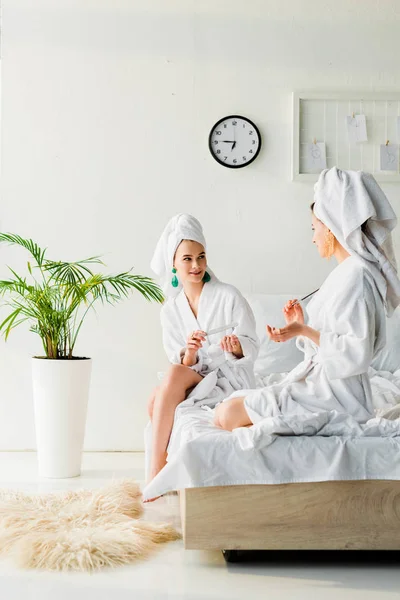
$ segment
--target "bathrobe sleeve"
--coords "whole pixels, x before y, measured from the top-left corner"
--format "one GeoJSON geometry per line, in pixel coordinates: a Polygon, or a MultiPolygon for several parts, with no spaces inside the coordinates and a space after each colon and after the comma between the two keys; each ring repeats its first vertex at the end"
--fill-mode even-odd
{"type": "Polygon", "coordinates": [[[162,330],[162,337],[164,349],[169,361],[173,364],[181,364],[186,345],[186,341],[182,333],[181,325],[179,321],[179,316],[176,310],[170,305],[168,300],[167,303],[162,307],[160,315],[162,330]]]}
{"type": "Polygon", "coordinates": [[[234,301],[232,320],[238,323],[238,326],[234,329],[233,334],[237,335],[241,344],[243,353],[243,358],[239,359],[230,353],[227,353],[230,360],[234,362],[238,365],[242,361],[254,363],[257,357],[259,349],[259,340],[256,333],[256,324],[253,312],[246,300],[237,289],[234,301]]]}
{"type": "Polygon", "coordinates": [[[342,298],[336,305],[327,310],[327,319],[326,326],[320,334],[320,345],[317,357],[318,362],[322,363],[327,375],[331,379],[342,379],[368,372],[374,353],[374,347],[376,339],[376,313],[378,309],[371,285],[368,281],[364,279],[345,291],[342,298]]]}
{"type": "MultiPolygon", "coordinates": [[[[183,327],[178,310],[174,304],[174,300],[170,300],[162,307],[160,315],[162,330],[162,335],[164,350],[171,364],[181,364],[186,348],[186,339],[183,333],[183,327]]],[[[201,352],[198,352],[196,363],[189,368],[200,373],[204,365],[204,357],[201,352]]]]}

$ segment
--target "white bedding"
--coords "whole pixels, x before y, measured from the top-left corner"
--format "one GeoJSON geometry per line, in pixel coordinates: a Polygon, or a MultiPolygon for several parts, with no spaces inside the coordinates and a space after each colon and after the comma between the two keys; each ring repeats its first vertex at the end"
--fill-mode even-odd
{"type": "MultiPolygon", "coordinates": [[[[209,408],[191,404],[186,401],[177,408],[173,435],[170,442],[168,464],[144,490],[144,499],[148,499],[170,491],[184,488],[246,484],[274,484],[336,480],[383,479],[400,479],[400,418],[393,420],[377,417],[360,426],[352,417],[331,411],[306,419],[283,419],[278,429],[274,418],[274,431],[269,430],[268,418],[249,428],[240,428],[230,432],[218,429],[212,424],[213,413],[209,408]]],[[[380,407],[377,411],[387,410],[387,392],[390,392],[390,403],[395,399],[400,407],[400,369],[392,377],[391,388],[382,385],[383,377],[373,377],[374,395],[380,407]]]]}

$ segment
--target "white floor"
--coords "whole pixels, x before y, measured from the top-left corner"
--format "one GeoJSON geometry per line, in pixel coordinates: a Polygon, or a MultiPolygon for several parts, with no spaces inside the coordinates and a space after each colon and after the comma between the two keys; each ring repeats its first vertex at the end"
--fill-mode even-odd
{"type": "MultiPolygon", "coordinates": [[[[387,557],[378,554],[354,557],[347,554],[326,558],[319,553],[305,556],[294,555],[289,556],[275,555],[253,559],[249,562],[227,566],[220,552],[185,551],[180,541],[163,547],[159,553],[147,561],[123,568],[93,575],[19,571],[6,561],[0,561],[0,600],[7,600],[171,600],[217,600],[246,598],[250,600],[264,599],[301,600],[312,597],[327,600],[371,600],[400,599],[400,555],[387,557]]],[[[85,453],[82,477],[70,480],[39,480],[36,471],[36,457],[34,453],[0,453],[0,486],[32,492],[43,492],[68,489],[100,487],[112,478],[131,477],[139,481],[143,480],[143,455],[139,453],[85,453]]],[[[146,518],[154,520],[169,520],[178,524],[177,502],[173,496],[156,501],[146,509],[146,518]]]]}

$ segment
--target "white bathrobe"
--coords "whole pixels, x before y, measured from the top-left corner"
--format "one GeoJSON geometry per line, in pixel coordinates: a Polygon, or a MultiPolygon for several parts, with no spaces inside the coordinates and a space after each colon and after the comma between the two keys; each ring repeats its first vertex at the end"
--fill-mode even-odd
{"type": "Polygon", "coordinates": [[[384,347],[386,338],[384,301],[377,288],[372,274],[357,256],[351,256],[338,265],[331,273],[307,307],[308,324],[320,332],[320,347],[304,336],[297,339],[297,345],[304,353],[304,361],[287,374],[271,375],[264,382],[266,387],[245,394],[245,407],[253,423],[257,423],[268,417],[276,418],[277,425],[289,417],[297,416],[303,418],[319,412],[332,411],[350,414],[358,423],[363,423],[373,416],[373,407],[370,381],[367,372],[373,358],[384,347]]]}
{"type": "MultiPolygon", "coordinates": [[[[191,368],[204,377],[175,411],[175,420],[190,405],[204,406],[208,410],[237,390],[255,387],[254,363],[257,356],[259,347],[254,316],[250,307],[239,291],[234,286],[218,281],[214,276],[210,282],[204,284],[199,301],[197,319],[193,314],[183,290],[175,297],[169,297],[161,311],[164,349],[171,363],[180,364],[188,336],[195,330],[207,331],[234,322],[238,323],[238,327],[208,337],[199,351],[197,363],[191,368]],[[239,359],[230,353],[222,351],[220,344],[222,337],[229,334],[235,334],[239,338],[244,356],[239,359]]],[[[150,421],[144,431],[146,479],[149,473],[151,458],[152,429],[150,421]]],[[[180,437],[176,435],[173,428],[168,447],[168,456],[172,455],[179,449],[180,437]]]]}
{"type": "Polygon", "coordinates": [[[207,337],[198,353],[198,361],[192,368],[204,378],[192,391],[188,397],[190,402],[199,401],[203,404],[214,405],[236,390],[255,387],[254,364],[259,347],[254,316],[250,307],[239,291],[234,286],[223,283],[214,278],[209,282],[204,284],[199,301],[197,319],[193,314],[183,289],[179,293],[175,298],[170,297],[161,310],[161,320],[163,332],[163,342],[166,353],[172,364],[181,364],[188,336],[195,330],[208,331],[230,323],[238,323],[237,327],[207,337]],[[237,335],[241,344],[244,356],[238,360],[232,353],[224,352],[220,347],[220,342],[223,337],[231,334],[237,335]]]}

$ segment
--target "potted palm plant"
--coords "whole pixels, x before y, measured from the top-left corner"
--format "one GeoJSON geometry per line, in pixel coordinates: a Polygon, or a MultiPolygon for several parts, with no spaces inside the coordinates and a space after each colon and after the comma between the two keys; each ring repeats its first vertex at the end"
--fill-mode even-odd
{"type": "Polygon", "coordinates": [[[8,313],[0,324],[0,330],[6,340],[12,330],[23,323],[30,325],[30,330],[39,336],[43,345],[44,355],[32,357],[33,392],[39,476],[57,478],[74,477],[80,474],[91,370],[91,358],[75,356],[74,350],[78,336],[87,314],[97,302],[114,304],[128,296],[131,291],[136,290],[148,301],[163,302],[163,295],[157,284],[150,278],[134,274],[130,271],[112,275],[101,274],[93,271],[94,266],[104,264],[98,256],[77,262],[54,261],[47,258],[45,249],[40,248],[34,241],[9,233],[0,233],[0,242],[23,247],[32,257],[27,263],[27,274],[23,277],[9,267],[11,278],[0,281],[0,309],[8,309],[8,313]]]}

